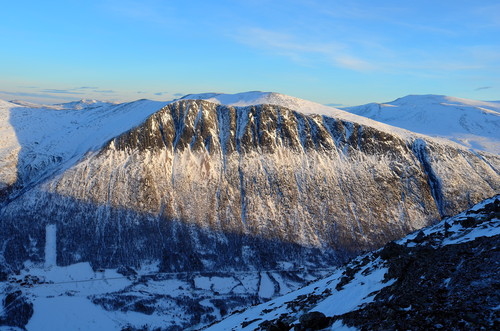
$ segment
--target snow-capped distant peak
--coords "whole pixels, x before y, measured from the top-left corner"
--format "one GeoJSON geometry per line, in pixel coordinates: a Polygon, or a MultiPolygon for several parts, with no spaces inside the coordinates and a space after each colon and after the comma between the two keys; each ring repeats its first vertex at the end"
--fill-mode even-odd
{"type": "Polygon", "coordinates": [[[3,102],[2,106],[10,106],[8,107],[18,106],[35,109],[40,108],[45,108],[58,109],[59,107],[52,105],[47,105],[30,102],[21,100],[12,100],[8,102],[4,101],[0,101],[1,102],[3,102]]]}
{"type": "Polygon", "coordinates": [[[20,105],[25,106],[29,105],[33,105],[35,104],[30,102],[19,100],[12,100],[8,101],[0,100],[0,103],[5,104],[9,103],[12,104],[20,105]]]}
{"type": "Polygon", "coordinates": [[[74,110],[88,109],[105,106],[116,104],[116,103],[109,102],[96,100],[92,99],[80,99],[82,100],[65,103],[63,103],[56,105],[61,107],[64,109],[76,109],[74,110]]]}
{"type": "Polygon", "coordinates": [[[87,109],[118,104],[119,103],[102,101],[90,99],[82,99],[78,101],[73,101],[65,103],[53,104],[40,104],[26,101],[18,100],[13,100],[9,102],[10,106],[19,106],[27,108],[36,109],[52,109],[56,110],[69,109],[79,110],[83,109],[87,109]]]}
{"type": "Polygon", "coordinates": [[[462,106],[477,107],[484,107],[489,108],[498,112],[500,111],[500,102],[492,102],[475,100],[455,97],[442,95],[437,95],[429,94],[427,95],[410,95],[400,98],[388,103],[382,104],[385,105],[399,106],[408,105],[413,105],[417,104],[422,105],[430,105],[455,106],[464,107],[462,106]]]}
{"type": "Polygon", "coordinates": [[[500,102],[489,102],[439,95],[409,95],[386,103],[372,103],[359,106],[342,108],[343,110],[384,123],[419,133],[451,140],[467,147],[500,154],[500,102]]]}

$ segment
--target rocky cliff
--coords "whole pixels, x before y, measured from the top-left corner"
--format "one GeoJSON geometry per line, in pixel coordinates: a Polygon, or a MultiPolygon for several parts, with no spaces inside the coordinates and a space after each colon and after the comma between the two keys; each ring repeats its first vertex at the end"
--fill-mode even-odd
{"type": "Polygon", "coordinates": [[[57,264],[65,265],[88,260],[95,266],[138,265],[145,260],[160,260],[162,270],[212,270],[228,268],[274,267],[278,261],[291,261],[306,265],[313,262],[316,266],[334,263],[351,254],[378,247],[387,242],[438,220],[445,215],[454,214],[500,191],[499,156],[470,151],[460,146],[376,125],[368,125],[327,116],[307,115],[276,105],[231,107],[200,100],[182,100],[165,106],[138,126],[110,140],[100,149],[87,153],[85,157],[68,169],[59,172],[5,204],[0,213],[3,264],[15,269],[25,260],[40,261],[44,259],[45,229],[48,224],[57,225],[57,264]]]}

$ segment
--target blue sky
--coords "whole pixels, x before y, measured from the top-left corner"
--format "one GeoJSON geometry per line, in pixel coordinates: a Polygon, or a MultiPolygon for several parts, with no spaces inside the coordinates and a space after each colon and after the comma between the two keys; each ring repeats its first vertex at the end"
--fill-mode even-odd
{"type": "Polygon", "coordinates": [[[409,94],[441,94],[481,100],[500,100],[500,1],[473,1],[449,0],[387,1],[252,0],[210,1],[108,0],[96,1],[19,1],[3,2],[0,24],[0,99],[18,99],[50,103],[87,98],[116,101],[128,101],[142,98],[169,100],[188,93],[213,92],[233,93],[252,90],[274,91],[326,104],[356,105],[371,102],[385,102],[409,94]]]}

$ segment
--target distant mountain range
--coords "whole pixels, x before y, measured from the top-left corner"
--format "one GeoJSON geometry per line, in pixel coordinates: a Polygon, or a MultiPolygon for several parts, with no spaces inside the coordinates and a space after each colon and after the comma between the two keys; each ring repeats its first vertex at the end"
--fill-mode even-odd
{"type": "Polygon", "coordinates": [[[415,132],[435,137],[445,138],[454,141],[470,148],[487,151],[496,154],[500,154],[500,102],[487,102],[437,95],[411,95],[386,103],[372,103],[360,106],[343,108],[343,110],[378,121],[415,132]]]}

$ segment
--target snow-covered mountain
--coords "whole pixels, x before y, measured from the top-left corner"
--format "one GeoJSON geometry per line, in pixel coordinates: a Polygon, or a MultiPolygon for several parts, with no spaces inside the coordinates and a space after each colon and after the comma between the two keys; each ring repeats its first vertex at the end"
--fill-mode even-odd
{"type": "MultiPolygon", "coordinates": [[[[312,247],[346,253],[371,248],[447,215],[461,210],[499,190],[498,156],[474,153],[459,147],[400,130],[336,110],[338,117],[302,114],[279,105],[262,105],[239,108],[219,104],[224,102],[258,103],[268,101],[303,108],[314,114],[314,103],[277,94],[253,92],[238,95],[206,95],[202,97],[219,98],[218,104],[187,98],[167,104],[143,100],[122,105],[79,102],[60,109],[26,108],[3,102],[3,156],[2,178],[6,198],[0,214],[14,234],[23,222],[36,233],[43,233],[46,224],[71,218],[72,222],[64,224],[70,237],[87,223],[79,239],[95,243],[79,245],[58,257],[64,263],[87,261],[108,266],[120,263],[140,264],[139,257],[162,258],[165,250],[183,246],[173,241],[166,246],[152,244],[172,235],[182,241],[192,241],[191,235],[181,240],[176,233],[187,226],[205,239],[196,239],[193,252],[203,251],[213,234],[227,244],[227,234],[295,244],[299,247],[312,247]],[[86,251],[88,245],[96,248],[113,247],[110,253],[86,251]],[[157,228],[159,220],[165,228],[139,236],[149,226],[157,228]],[[152,243],[146,255],[143,250],[144,240],[152,243]],[[119,229],[126,231],[131,238],[126,241],[119,229]],[[105,246],[97,243],[105,238],[108,242],[105,246]],[[206,230],[217,231],[207,237],[206,230]],[[32,217],[41,220],[33,225],[32,217]],[[350,115],[352,122],[341,117],[350,115]]],[[[37,254],[25,249],[24,239],[18,242],[18,259],[41,257],[41,237],[37,254]]],[[[190,263],[176,257],[167,267],[184,268],[190,263]]],[[[211,258],[199,258],[201,267],[213,266],[211,258]]]]}
{"type": "Polygon", "coordinates": [[[85,109],[87,110],[95,108],[104,107],[108,107],[113,105],[117,105],[120,103],[102,101],[91,99],[81,99],[81,100],[64,103],[56,104],[39,104],[31,102],[20,100],[13,100],[9,102],[9,103],[28,108],[43,109],[54,109],[61,110],[65,109],[70,110],[80,110],[85,109]]]}
{"type": "Polygon", "coordinates": [[[431,136],[449,139],[467,147],[499,154],[500,150],[500,102],[487,102],[437,95],[410,95],[387,103],[372,103],[360,106],[342,108],[343,110],[381,122],[401,128],[431,136]]]}
{"type": "Polygon", "coordinates": [[[498,290],[500,226],[500,196],[480,203],[466,212],[444,220],[437,224],[409,235],[402,239],[388,244],[380,250],[360,256],[321,280],[281,297],[234,314],[224,320],[209,327],[205,330],[309,330],[351,330],[366,329],[371,330],[406,329],[415,330],[444,329],[498,329],[500,297],[498,290]]]}
{"type": "Polygon", "coordinates": [[[0,183],[0,272],[6,275],[76,265],[74,272],[88,275],[101,269],[112,279],[117,271],[142,274],[189,273],[191,277],[180,283],[156,277],[158,289],[168,283],[181,290],[168,297],[153,291],[152,297],[141,296],[142,286],[92,292],[92,302],[111,312],[120,307],[138,318],[128,322],[135,327],[144,314],[163,316],[174,305],[190,312],[183,317],[182,326],[208,323],[236,309],[288,291],[319,275],[318,269],[329,268],[364,250],[372,249],[452,214],[462,211],[479,201],[498,193],[500,186],[500,156],[472,150],[449,141],[429,137],[307,101],[272,93],[251,92],[238,95],[217,95],[196,96],[165,103],[142,100],[125,104],[82,102],[43,107],[4,102],[0,103],[0,183]],[[253,273],[249,281],[258,285],[247,286],[237,273],[253,273]],[[181,296],[186,288],[195,292],[189,299],[181,296]],[[222,104],[239,102],[248,104],[242,107],[222,104]],[[305,267],[301,275],[287,271],[305,267]],[[235,283],[231,290],[222,285],[235,283]],[[195,277],[205,277],[198,285],[195,277]]]}
{"type": "Polygon", "coordinates": [[[8,102],[0,100],[0,207],[2,196],[13,190],[23,190],[48,178],[58,171],[62,171],[81,159],[88,151],[98,149],[110,139],[139,124],[167,103],[145,100],[140,100],[132,103],[116,104],[103,102],[82,100],[75,102],[48,106],[16,101],[8,102]]]}

